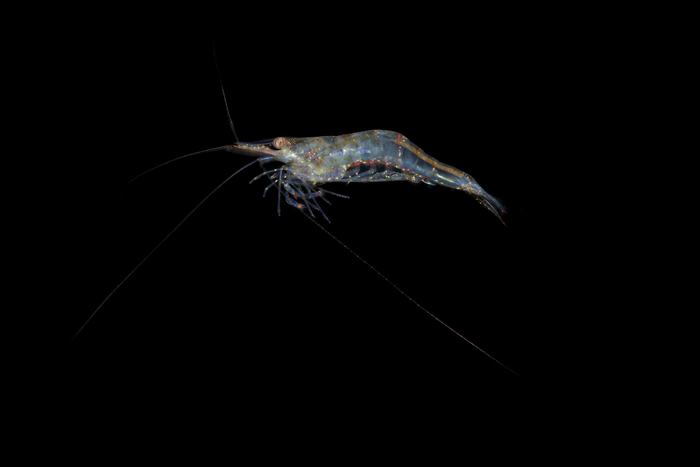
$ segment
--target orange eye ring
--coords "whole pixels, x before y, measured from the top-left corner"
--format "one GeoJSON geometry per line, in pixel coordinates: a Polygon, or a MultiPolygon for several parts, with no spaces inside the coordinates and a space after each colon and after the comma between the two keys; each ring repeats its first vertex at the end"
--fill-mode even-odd
{"type": "Polygon", "coordinates": [[[287,143],[284,137],[279,137],[275,138],[272,144],[275,148],[279,149],[287,145],[287,143]]]}

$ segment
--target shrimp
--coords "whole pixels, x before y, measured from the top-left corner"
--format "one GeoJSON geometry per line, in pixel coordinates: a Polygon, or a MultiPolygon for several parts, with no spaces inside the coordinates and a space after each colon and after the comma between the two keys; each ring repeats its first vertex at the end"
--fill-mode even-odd
{"type": "Polygon", "coordinates": [[[501,216],[506,211],[501,202],[489,194],[468,174],[441,162],[427,154],[400,133],[384,130],[371,130],[346,135],[302,138],[282,137],[251,143],[237,143],[225,148],[230,152],[257,157],[260,165],[273,161],[283,163],[282,167],[265,171],[251,180],[251,183],[266,175],[271,183],[264,189],[263,197],[272,186],[277,186],[277,213],[281,215],[280,202],[282,195],[288,204],[311,215],[307,217],[423,311],[458,336],[511,372],[516,373],[469,340],[418,303],[336,237],[311,218],[314,210],[320,212],[326,221],[330,222],[318,201],[319,198],[327,202],[326,194],[343,197],[348,197],[319,187],[325,183],[338,182],[372,182],[405,181],[443,186],[466,192],[506,225],[501,216]]]}
{"type": "Polygon", "coordinates": [[[264,193],[273,186],[278,186],[278,216],[280,212],[280,199],[283,195],[286,202],[299,209],[306,209],[313,217],[313,210],[320,212],[326,220],[330,221],[318,202],[319,198],[327,202],[325,194],[347,197],[334,192],[318,188],[322,184],[333,182],[371,182],[404,181],[444,186],[466,192],[493,214],[505,225],[501,216],[506,211],[502,204],[494,197],[488,194],[470,175],[431,157],[400,133],[383,130],[372,130],[338,136],[299,138],[278,137],[272,140],[249,143],[238,143],[226,147],[226,151],[258,157],[260,165],[272,161],[282,162],[282,167],[264,172],[250,182],[267,175],[271,182],[265,189],[264,193]]]}
{"type": "Polygon", "coordinates": [[[325,198],[328,194],[343,198],[347,196],[321,188],[323,184],[334,182],[372,182],[405,181],[443,186],[466,192],[504,223],[501,215],[506,212],[502,204],[487,192],[468,174],[441,162],[428,155],[404,136],[395,132],[383,130],[373,130],[338,136],[312,137],[304,138],[282,137],[251,143],[238,142],[234,144],[202,151],[171,160],[144,173],[181,158],[221,150],[256,158],[228,177],[205,197],[124,279],[105,299],[78,331],[77,336],[94,315],[111,296],[185,220],[211,196],[237,174],[257,162],[264,171],[252,179],[251,183],[266,175],[270,182],[263,191],[263,197],[272,186],[277,188],[277,211],[280,216],[282,196],[288,204],[301,211],[320,228],[426,313],[462,339],[510,371],[515,372],[483,350],[422,306],[322,226],[314,220],[314,211],[319,212],[326,221],[330,222],[318,199],[331,203],[325,198]],[[266,170],[264,165],[273,161],[284,164],[276,169],[266,170]]]}
{"type": "Polygon", "coordinates": [[[354,255],[424,312],[485,355],[511,372],[515,372],[462,335],[417,302],[315,220],[316,212],[331,223],[320,202],[330,205],[328,195],[344,198],[348,196],[322,188],[325,184],[336,183],[404,181],[442,186],[466,192],[504,224],[502,216],[506,211],[501,202],[486,192],[469,174],[441,162],[427,154],[402,134],[385,130],[372,130],[343,135],[299,138],[295,137],[282,137],[250,143],[239,142],[229,114],[229,120],[236,142],[230,145],[222,146],[185,155],[159,165],[141,174],[137,178],[157,168],[183,158],[219,151],[254,157],[253,161],[249,162],[229,176],[200,201],[123,279],[91,314],[74,336],[74,340],[100,309],[122,285],[204,202],[236,175],[257,162],[263,171],[249,182],[251,183],[265,176],[270,183],[263,190],[264,197],[272,187],[277,191],[277,213],[281,216],[281,199],[302,213],[342,246],[354,255]],[[281,167],[267,169],[265,165],[273,162],[282,163],[281,167]]]}

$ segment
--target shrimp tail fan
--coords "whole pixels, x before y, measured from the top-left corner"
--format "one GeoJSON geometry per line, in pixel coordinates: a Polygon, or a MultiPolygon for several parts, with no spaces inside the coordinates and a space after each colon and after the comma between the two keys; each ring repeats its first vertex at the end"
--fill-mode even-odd
{"type": "Polygon", "coordinates": [[[466,191],[484,207],[493,214],[505,225],[501,215],[506,213],[506,209],[501,201],[489,194],[479,186],[476,182],[472,181],[463,188],[466,191]]]}

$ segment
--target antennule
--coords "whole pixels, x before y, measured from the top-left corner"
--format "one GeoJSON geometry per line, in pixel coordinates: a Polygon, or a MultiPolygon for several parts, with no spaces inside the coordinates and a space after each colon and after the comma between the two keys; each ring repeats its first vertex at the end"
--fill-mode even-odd
{"type": "Polygon", "coordinates": [[[220,70],[218,63],[217,56],[216,58],[215,44],[212,44],[212,48],[219,81],[221,88],[222,94],[224,101],[227,115],[231,130],[232,130],[236,144],[240,142],[240,141],[237,135],[232,119],[230,115],[229,109],[226,98],[220,70]]]}

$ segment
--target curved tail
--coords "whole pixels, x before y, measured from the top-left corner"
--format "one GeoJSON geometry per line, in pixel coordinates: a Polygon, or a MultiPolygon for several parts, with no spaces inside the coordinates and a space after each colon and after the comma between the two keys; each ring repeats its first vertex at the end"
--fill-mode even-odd
{"type": "Polygon", "coordinates": [[[502,203],[496,198],[489,194],[472,179],[472,180],[463,185],[462,189],[468,193],[480,203],[483,206],[493,214],[505,225],[506,225],[501,216],[501,214],[505,214],[506,210],[502,203]]]}

